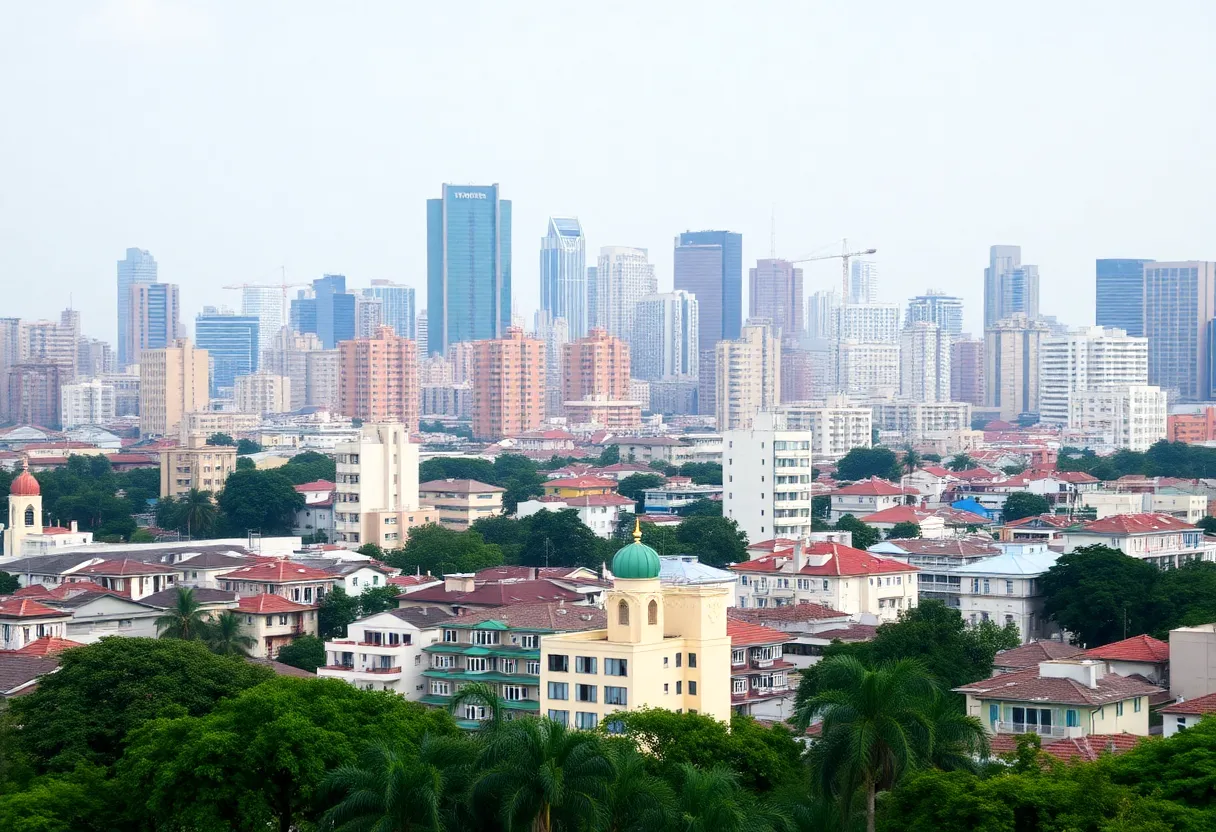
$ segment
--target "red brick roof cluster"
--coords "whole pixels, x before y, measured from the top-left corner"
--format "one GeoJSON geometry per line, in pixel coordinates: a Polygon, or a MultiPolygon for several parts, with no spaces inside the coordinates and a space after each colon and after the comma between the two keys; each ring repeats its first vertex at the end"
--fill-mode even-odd
{"type": "Polygon", "coordinates": [[[11,598],[7,600],[0,600],[0,618],[30,618],[57,617],[65,615],[62,611],[28,598],[11,598]]]}
{"type": "MultiPolygon", "coordinates": [[[[1041,744],[1041,750],[1055,758],[1065,762],[1077,760],[1092,762],[1096,760],[1104,753],[1121,754],[1133,748],[1146,738],[1136,735],[1123,733],[1119,734],[1090,735],[1073,738],[1067,738],[1041,744]]],[[[1006,755],[1014,753],[1017,747],[1017,735],[1009,734],[1000,734],[990,738],[990,747],[993,755],[1006,755]]]]}
{"type": "Polygon", "coordinates": [[[1167,714],[1190,715],[1203,715],[1216,713],[1216,693],[1174,703],[1160,709],[1160,713],[1167,714]]]}
{"type": "Polygon", "coordinates": [[[783,643],[789,640],[789,636],[784,632],[758,624],[750,623],[735,616],[732,611],[727,620],[727,634],[731,640],[732,647],[741,647],[783,643]]]}
{"type": "Polygon", "coordinates": [[[757,623],[789,623],[813,621],[847,617],[847,613],[814,603],[800,603],[776,607],[754,608],[735,608],[730,611],[731,617],[757,623]]]}
{"type": "Polygon", "coordinates": [[[307,492],[320,492],[331,491],[336,488],[336,483],[325,480],[318,480],[293,486],[295,490],[302,493],[307,492]]]}
{"type": "Polygon", "coordinates": [[[332,580],[333,576],[323,570],[282,559],[274,559],[253,565],[241,567],[227,573],[223,576],[225,580],[232,580],[254,582],[283,583],[322,580],[332,580]]]}
{"type": "Polygon", "coordinates": [[[1145,513],[1140,514],[1115,515],[1086,523],[1082,527],[1086,532],[1114,534],[1145,534],[1157,532],[1191,530],[1197,528],[1191,524],[1170,515],[1145,513]]]}
{"type": "Polygon", "coordinates": [[[1086,658],[1091,658],[1112,661],[1124,661],[1148,663],[1161,663],[1168,662],[1170,657],[1169,644],[1147,635],[1138,635],[1127,639],[1087,650],[1084,654],[1086,658]]]}
{"type": "MultiPolygon", "coordinates": [[[[818,565],[806,564],[796,574],[822,576],[855,576],[885,573],[898,573],[919,572],[918,568],[896,560],[877,556],[865,551],[833,542],[815,542],[805,546],[804,553],[817,560],[827,555],[826,561],[818,565]]],[[[794,555],[793,549],[787,549],[730,566],[733,571],[751,573],[778,573],[794,555]]]]}
{"type": "Polygon", "coordinates": [[[294,602],[280,596],[272,594],[260,594],[260,595],[240,597],[236,609],[240,612],[248,614],[281,614],[297,612],[316,608],[316,605],[307,605],[294,602]]]}
{"type": "Polygon", "coordinates": [[[1059,641],[1048,640],[1044,641],[1033,641],[1013,649],[1000,651],[994,656],[994,667],[1018,669],[1035,668],[1042,661],[1071,658],[1082,653],[1083,649],[1059,641]]]}
{"type": "Polygon", "coordinates": [[[903,488],[883,479],[872,477],[835,490],[833,495],[868,496],[896,496],[919,493],[913,490],[903,488]]]}

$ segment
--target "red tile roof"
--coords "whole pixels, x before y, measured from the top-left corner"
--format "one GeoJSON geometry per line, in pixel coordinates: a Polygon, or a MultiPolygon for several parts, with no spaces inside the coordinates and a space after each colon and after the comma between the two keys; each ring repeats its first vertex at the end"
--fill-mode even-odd
{"type": "Polygon", "coordinates": [[[811,603],[800,603],[776,607],[732,609],[730,615],[737,618],[758,623],[787,623],[812,621],[847,617],[848,613],[832,609],[823,605],[811,603]]]}
{"type": "Polygon", "coordinates": [[[1060,515],[1044,514],[1042,515],[1036,515],[1006,522],[1005,527],[1016,527],[1036,525],[1047,526],[1062,529],[1070,528],[1079,524],[1075,521],[1066,516],[1060,515]]]}
{"type": "Polygon", "coordinates": [[[953,476],[958,479],[966,481],[995,479],[1003,477],[1003,474],[997,473],[981,467],[977,467],[958,472],[953,472],[953,476]]]}
{"type": "Polygon", "coordinates": [[[407,587],[438,582],[443,579],[427,574],[429,575],[402,575],[388,578],[386,583],[396,586],[407,587]]]}
{"type": "Polygon", "coordinates": [[[1145,513],[1141,514],[1115,515],[1086,523],[1081,528],[1086,532],[1108,534],[1145,534],[1166,531],[1194,530],[1195,526],[1170,515],[1145,513]]]}
{"type": "Polygon", "coordinates": [[[861,517],[862,522],[869,524],[894,524],[902,522],[909,522],[919,524],[924,520],[935,516],[934,512],[920,509],[910,506],[895,506],[861,517]]]}
{"type": "Polygon", "coordinates": [[[297,612],[316,608],[316,605],[307,605],[294,602],[280,596],[272,594],[262,594],[254,596],[246,596],[239,599],[237,606],[238,611],[249,614],[279,614],[297,612]]]}
{"type": "Polygon", "coordinates": [[[1150,697],[1162,692],[1161,688],[1141,678],[1110,673],[1100,678],[1094,688],[1068,678],[1040,677],[1040,667],[1035,666],[1027,669],[1005,673],[953,689],[957,692],[967,693],[982,699],[999,699],[1009,701],[1026,701],[1098,706],[1140,696],[1150,697]]]}
{"type": "Polygon", "coordinates": [[[1170,657],[1169,644],[1146,635],[1139,635],[1121,641],[1097,647],[1086,651],[1084,657],[1106,660],[1152,663],[1161,663],[1168,662],[1170,657]]]}
{"type": "Polygon", "coordinates": [[[97,583],[89,580],[77,581],[68,581],[59,585],[49,591],[49,597],[59,600],[63,600],[84,592],[106,592],[117,594],[112,590],[97,583]]]}
{"type": "Polygon", "coordinates": [[[15,652],[25,655],[50,656],[56,655],[66,650],[85,645],[78,642],[56,637],[45,636],[32,641],[15,652]]]}
{"type": "Polygon", "coordinates": [[[28,618],[59,617],[67,615],[60,610],[51,607],[29,598],[11,598],[13,599],[0,601],[0,618],[28,618]]]}
{"type": "Polygon", "coordinates": [[[573,602],[583,600],[583,595],[558,586],[549,580],[527,580],[511,582],[496,582],[477,585],[471,592],[448,591],[444,585],[429,587],[398,597],[411,602],[445,603],[460,606],[500,607],[512,604],[554,602],[560,601],[573,602]]]}
{"type": "Polygon", "coordinates": [[[944,467],[931,465],[929,466],[923,466],[920,470],[938,477],[952,477],[955,475],[944,467]]]}
{"type": "Polygon", "coordinates": [[[772,644],[781,644],[789,640],[789,636],[782,631],[739,619],[732,612],[728,614],[727,623],[727,634],[731,640],[732,647],[739,647],[772,644]]]}
{"type": "Polygon", "coordinates": [[[75,574],[93,574],[107,576],[120,576],[170,574],[176,574],[177,570],[155,563],[149,563],[128,559],[107,560],[76,570],[75,574]]]}
{"type": "Polygon", "coordinates": [[[34,598],[41,597],[48,597],[52,594],[43,584],[31,584],[31,585],[19,588],[9,596],[13,598],[28,597],[34,598]]]}
{"type": "Polygon", "coordinates": [[[748,551],[760,551],[773,552],[782,549],[791,549],[798,541],[792,538],[775,538],[747,545],[748,551]]]}
{"type": "Polygon", "coordinates": [[[336,483],[325,480],[318,480],[307,483],[296,485],[293,488],[298,492],[318,492],[331,491],[336,488],[336,483]]]}
{"type": "MultiPolygon", "coordinates": [[[[1105,753],[1121,754],[1133,748],[1147,738],[1127,733],[1123,734],[1102,734],[1062,739],[1041,744],[1041,751],[1066,763],[1075,760],[1093,762],[1105,753]]],[[[1017,751],[1017,734],[999,734],[989,738],[992,755],[1009,755],[1017,751]]]]}
{"type": "Polygon", "coordinates": [[[282,559],[270,561],[250,566],[241,567],[227,573],[223,576],[225,580],[255,582],[284,583],[304,581],[332,580],[334,576],[323,570],[282,559]]]}
{"type": "MultiPolygon", "coordinates": [[[[877,556],[868,552],[833,542],[815,542],[806,546],[803,551],[810,560],[827,560],[817,565],[809,563],[796,572],[803,575],[830,576],[856,576],[883,573],[898,573],[919,572],[918,568],[896,560],[877,556]]],[[[733,565],[729,569],[741,572],[776,573],[793,557],[792,551],[787,550],[733,565]]]]}
{"type": "Polygon", "coordinates": [[[513,629],[551,630],[557,632],[579,631],[605,628],[608,624],[605,610],[594,607],[549,602],[514,604],[488,610],[471,611],[451,619],[455,624],[466,625],[487,621],[498,621],[513,629]]]}
{"type": "Polygon", "coordinates": [[[1037,667],[1040,662],[1050,660],[1071,658],[1082,653],[1082,649],[1065,643],[1051,640],[1033,641],[1016,648],[997,652],[994,659],[994,666],[1001,668],[1024,669],[1037,667]]]}
{"type": "Polygon", "coordinates": [[[1167,714],[1196,715],[1204,715],[1216,712],[1216,692],[1188,700],[1176,702],[1160,709],[1160,713],[1167,714]]]}
{"type": "Polygon", "coordinates": [[[837,495],[888,496],[895,496],[919,493],[909,489],[904,489],[886,480],[876,477],[872,477],[867,480],[862,480],[841,488],[836,489],[832,494],[837,495]]]}

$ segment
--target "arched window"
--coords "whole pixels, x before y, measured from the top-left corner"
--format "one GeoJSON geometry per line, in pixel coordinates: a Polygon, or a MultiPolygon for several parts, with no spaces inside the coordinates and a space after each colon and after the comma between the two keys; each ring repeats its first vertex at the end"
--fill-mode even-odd
{"type": "Polygon", "coordinates": [[[658,621],[658,606],[656,601],[652,599],[648,605],[648,623],[651,625],[657,625],[658,621]]]}
{"type": "Polygon", "coordinates": [[[34,526],[35,522],[35,515],[33,507],[31,506],[26,508],[24,515],[24,525],[28,527],[30,526],[34,526]]]}
{"type": "Polygon", "coordinates": [[[621,625],[629,625],[629,606],[626,600],[621,600],[618,605],[618,623],[621,625]]]}

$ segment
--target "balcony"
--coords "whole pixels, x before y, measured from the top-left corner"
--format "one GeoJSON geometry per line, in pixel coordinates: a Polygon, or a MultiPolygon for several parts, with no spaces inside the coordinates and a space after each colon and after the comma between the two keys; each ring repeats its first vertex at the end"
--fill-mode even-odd
{"type": "Polygon", "coordinates": [[[1042,737],[1061,738],[1072,736],[1080,736],[1080,728],[1067,728],[1063,726],[1044,726],[1033,724],[1014,722],[997,721],[996,726],[996,734],[1015,734],[1036,733],[1042,737]]]}

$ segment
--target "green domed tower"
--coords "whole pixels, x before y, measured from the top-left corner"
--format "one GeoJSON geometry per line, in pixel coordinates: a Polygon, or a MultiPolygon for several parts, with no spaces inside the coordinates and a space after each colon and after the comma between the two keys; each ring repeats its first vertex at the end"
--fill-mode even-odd
{"type": "Polygon", "coordinates": [[[611,570],[615,578],[630,580],[650,580],[660,578],[660,562],[658,554],[653,548],[641,542],[640,518],[635,523],[633,538],[634,542],[623,547],[615,555],[612,562],[611,570]]]}

